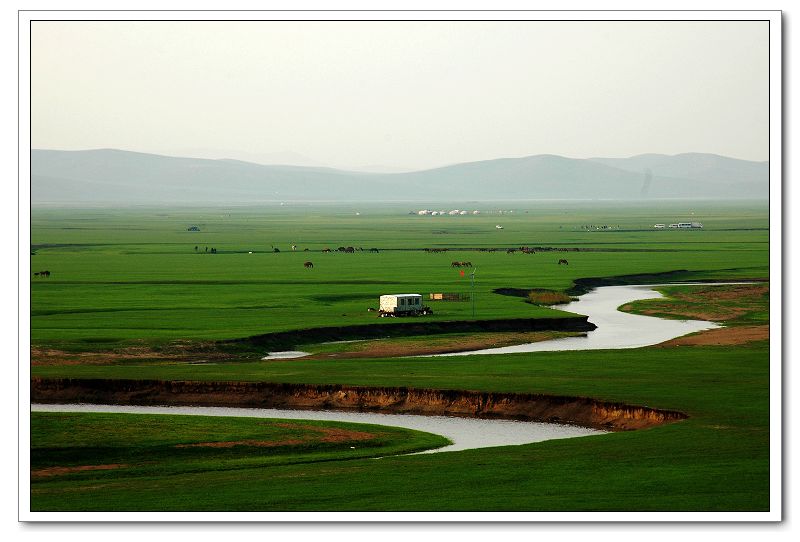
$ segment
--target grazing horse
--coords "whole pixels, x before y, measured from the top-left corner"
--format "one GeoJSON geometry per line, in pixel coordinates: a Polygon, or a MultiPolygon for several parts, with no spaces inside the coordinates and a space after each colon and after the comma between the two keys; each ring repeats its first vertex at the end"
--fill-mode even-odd
{"type": "Polygon", "coordinates": [[[50,275],[50,271],[46,270],[44,271],[40,271],[39,273],[35,273],[35,275],[38,275],[44,277],[49,277],[50,275]]]}
{"type": "Polygon", "coordinates": [[[462,263],[461,261],[461,266],[466,267],[472,267],[472,263],[469,261],[463,261],[462,263]]]}
{"type": "Polygon", "coordinates": [[[314,266],[312,262],[311,261],[307,261],[303,263],[305,269],[306,268],[313,268],[314,266]]]}
{"type": "Polygon", "coordinates": [[[354,253],[355,251],[354,247],[350,246],[345,248],[345,253],[354,253]]]}
{"type": "Polygon", "coordinates": [[[292,251],[296,251],[297,247],[296,245],[291,245],[291,249],[292,251]]]}
{"type": "Polygon", "coordinates": [[[329,248],[325,248],[321,251],[324,253],[329,253],[333,251],[329,248]]]}
{"type": "Polygon", "coordinates": [[[372,253],[379,253],[379,249],[377,248],[371,248],[368,250],[372,253]]]}
{"type": "Polygon", "coordinates": [[[564,264],[565,265],[569,265],[567,260],[565,259],[561,259],[558,261],[558,265],[564,264]]]}
{"type": "Polygon", "coordinates": [[[458,261],[454,261],[451,263],[451,267],[461,267],[462,263],[458,261]]]}

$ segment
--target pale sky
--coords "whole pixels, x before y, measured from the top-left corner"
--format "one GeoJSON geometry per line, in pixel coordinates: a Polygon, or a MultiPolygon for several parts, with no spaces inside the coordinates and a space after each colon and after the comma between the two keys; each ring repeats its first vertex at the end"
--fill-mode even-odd
{"type": "Polygon", "coordinates": [[[749,160],[768,160],[768,22],[403,22],[32,22],[32,147],[67,150],[113,148],[162,154],[352,168],[374,167],[420,169],[461,162],[547,153],[577,158],[630,156],[643,153],[709,152],[749,160]]]}

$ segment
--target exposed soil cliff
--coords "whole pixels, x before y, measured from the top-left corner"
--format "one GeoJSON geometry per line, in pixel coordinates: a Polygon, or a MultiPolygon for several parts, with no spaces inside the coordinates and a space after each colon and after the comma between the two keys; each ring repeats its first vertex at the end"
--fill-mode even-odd
{"type": "Polygon", "coordinates": [[[454,390],[266,383],[262,382],[225,382],[32,378],[31,383],[31,398],[33,402],[50,403],[109,403],[143,405],[182,405],[375,411],[380,412],[512,419],[564,423],[614,430],[629,430],[649,427],[687,418],[684,413],[601,401],[580,397],[454,390]]]}

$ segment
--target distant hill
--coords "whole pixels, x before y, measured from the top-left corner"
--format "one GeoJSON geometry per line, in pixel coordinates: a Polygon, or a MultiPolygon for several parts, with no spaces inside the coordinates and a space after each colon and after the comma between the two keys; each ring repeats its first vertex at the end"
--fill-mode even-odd
{"type": "Polygon", "coordinates": [[[234,160],[216,160],[174,157],[109,149],[78,151],[32,150],[32,203],[97,203],[120,204],[174,203],[189,204],[232,203],[253,203],[279,201],[412,201],[425,202],[477,200],[553,199],[728,198],[768,198],[768,165],[764,162],[751,162],[707,154],[643,155],[625,159],[598,158],[574,159],[551,155],[540,155],[465,163],[421,171],[402,173],[364,173],[314,167],[264,165],[234,160]]]}
{"type": "Polygon", "coordinates": [[[674,155],[652,154],[644,154],[628,158],[592,158],[593,161],[628,171],[642,173],[648,169],[656,176],[696,180],[724,185],[737,183],[759,185],[764,183],[768,177],[769,163],[741,160],[713,154],[691,153],[674,155]]]}

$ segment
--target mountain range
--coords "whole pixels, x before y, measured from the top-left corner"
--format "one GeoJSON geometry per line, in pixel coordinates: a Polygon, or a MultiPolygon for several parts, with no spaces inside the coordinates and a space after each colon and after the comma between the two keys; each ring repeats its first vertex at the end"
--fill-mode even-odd
{"type": "Polygon", "coordinates": [[[503,201],[549,199],[585,200],[694,199],[768,199],[770,164],[701,153],[671,155],[645,154],[627,158],[602,158],[576,159],[547,154],[463,163],[420,171],[397,173],[364,173],[327,168],[259,164],[235,160],[176,157],[111,149],[72,151],[33,149],[31,153],[31,201],[35,204],[210,204],[282,202],[286,201],[399,202],[503,201]]]}

